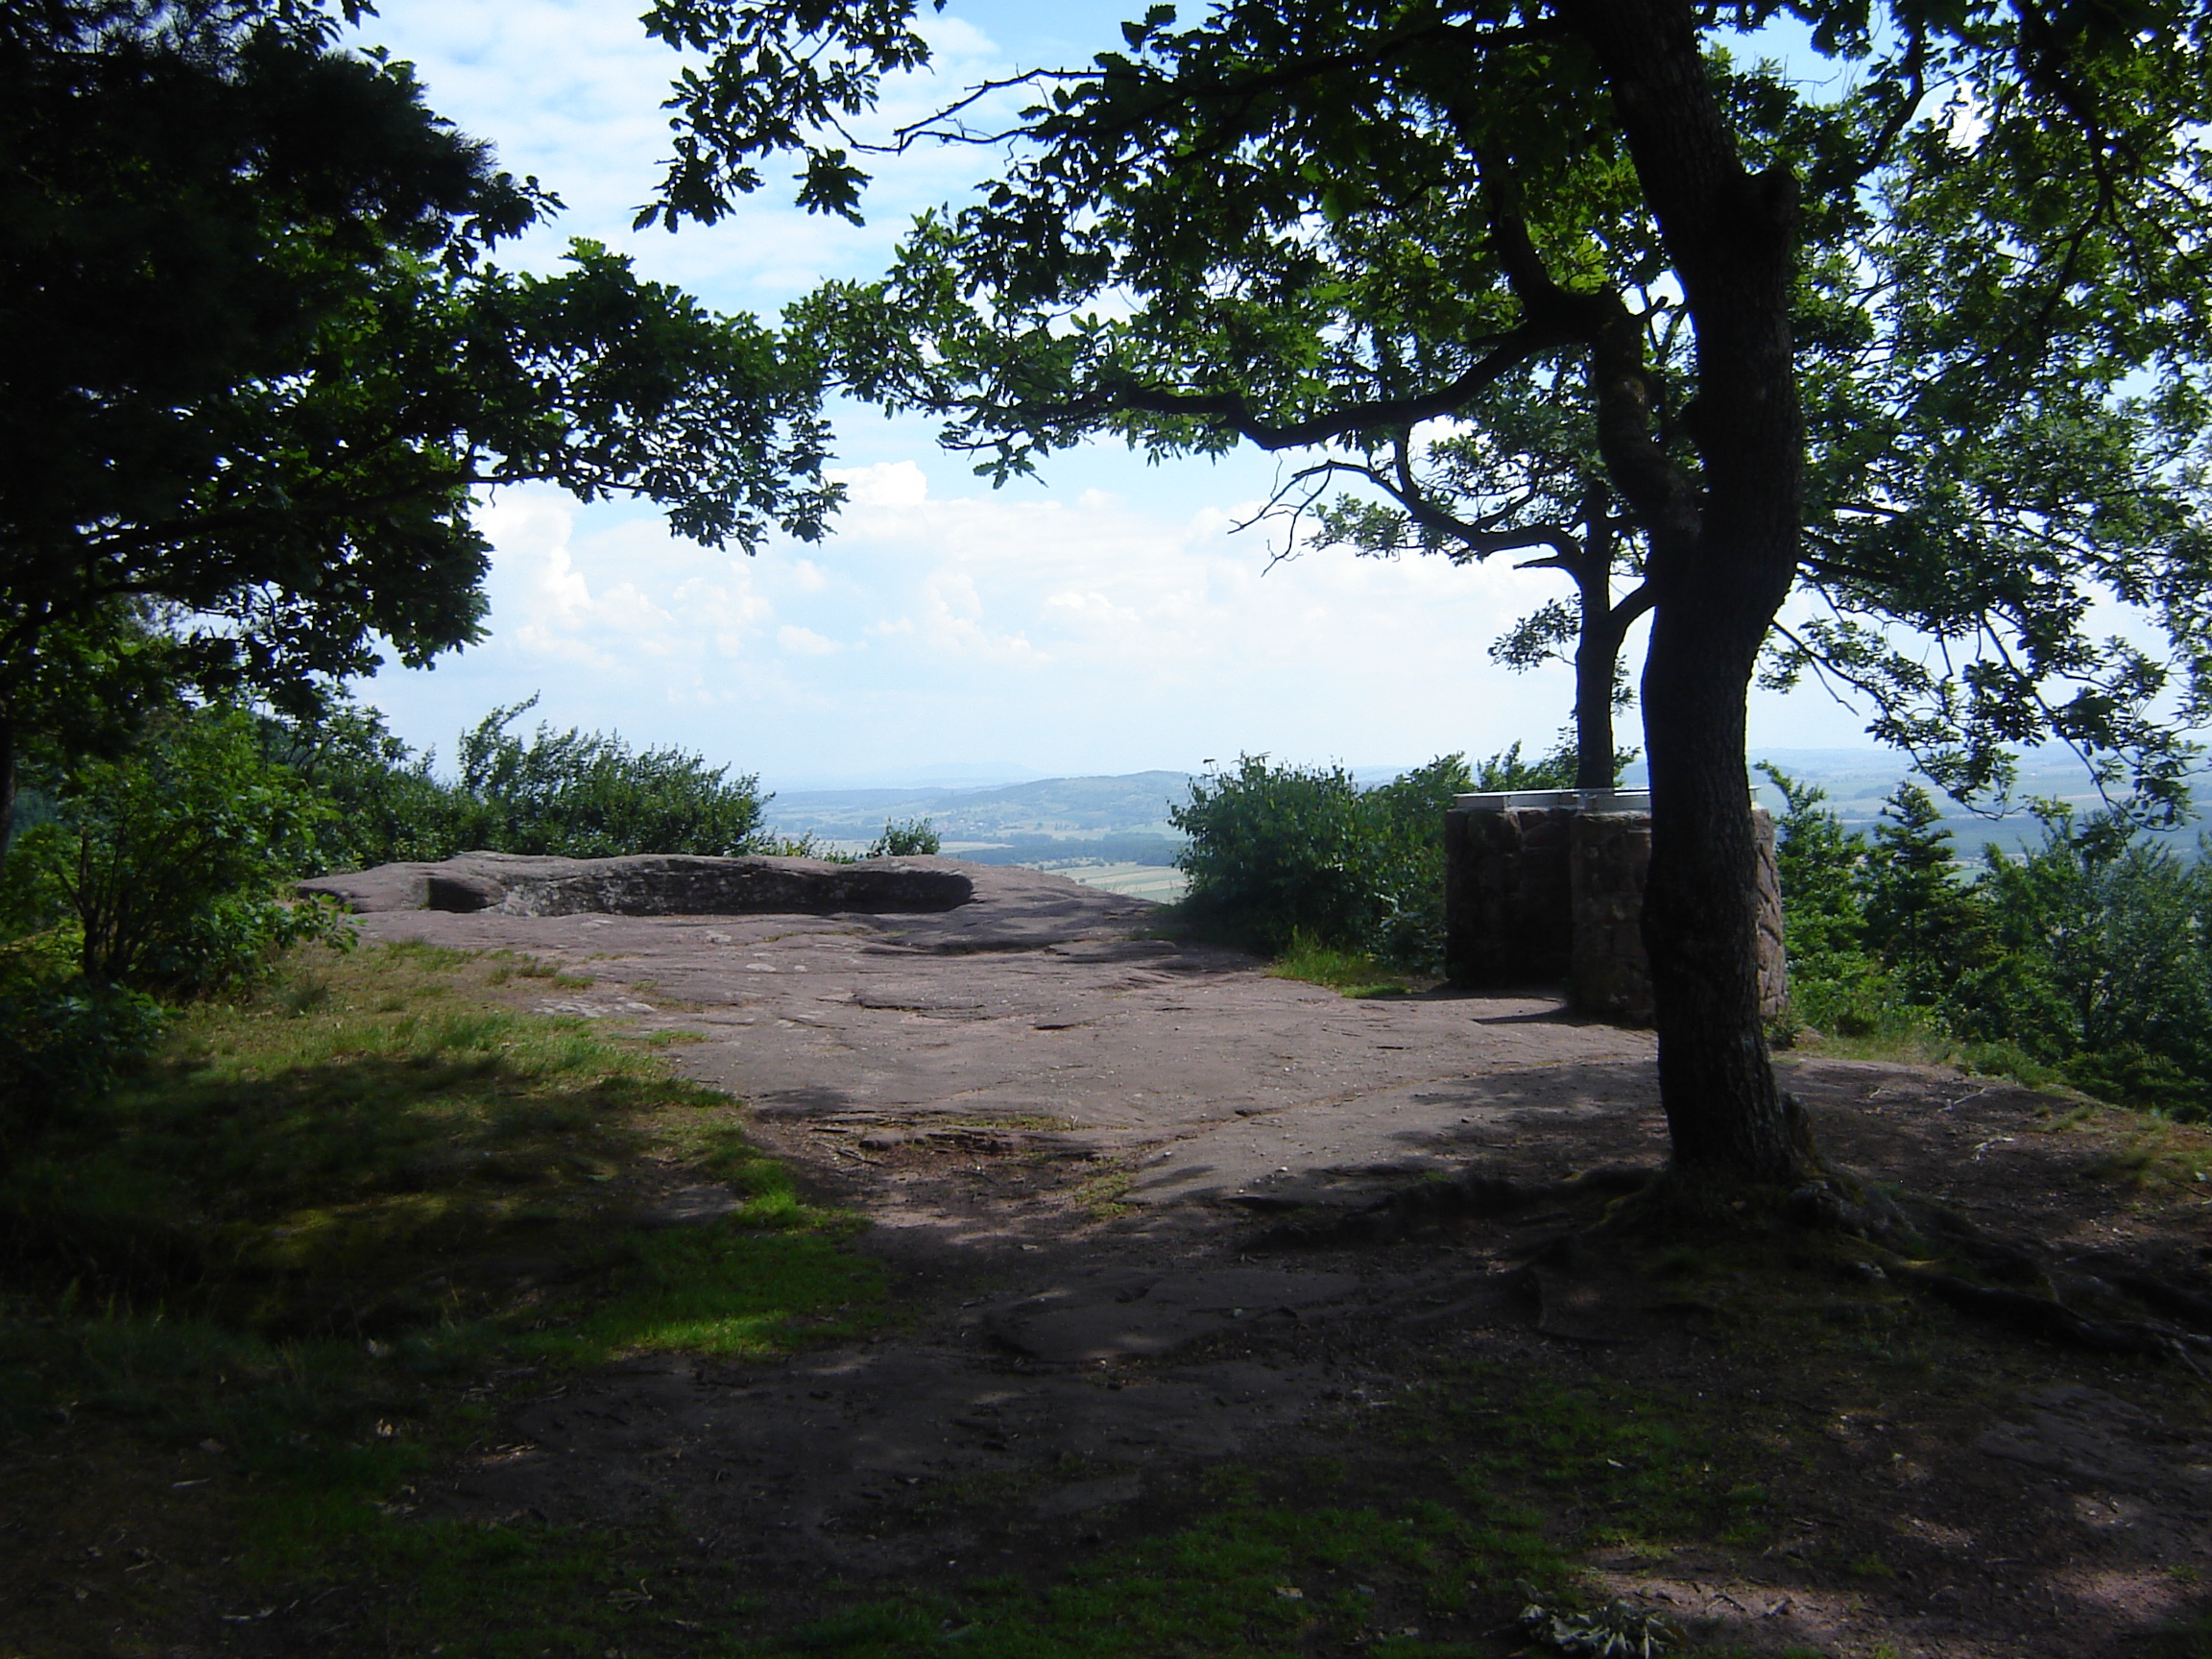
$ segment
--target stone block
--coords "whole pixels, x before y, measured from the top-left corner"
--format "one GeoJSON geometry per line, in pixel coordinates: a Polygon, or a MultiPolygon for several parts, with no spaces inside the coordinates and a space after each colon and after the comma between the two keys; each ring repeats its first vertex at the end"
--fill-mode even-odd
{"type": "MultiPolygon", "coordinates": [[[[1648,1022],[1653,1012],[1650,974],[1641,936],[1642,903],[1650,853],[1649,812],[1562,807],[1454,808],[1446,820],[1446,961],[1451,982],[1478,989],[1563,983],[1576,1007],[1626,1022],[1648,1022]]],[[[1761,1008],[1769,1019],[1781,1012],[1788,997],[1780,893],[1772,819],[1764,809],[1755,809],[1761,1008]]]]}

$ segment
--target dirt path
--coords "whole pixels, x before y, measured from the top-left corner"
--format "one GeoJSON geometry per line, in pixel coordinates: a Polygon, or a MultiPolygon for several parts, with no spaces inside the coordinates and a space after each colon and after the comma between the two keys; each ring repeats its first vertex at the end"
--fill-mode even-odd
{"type": "MultiPolygon", "coordinates": [[[[981,870],[976,903],[932,916],[545,918],[389,911],[363,918],[371,937],[527,950],[594,978],[539,1006],[691,1037],[669,1050],[683,1070],[755,1102],[758,1136],[878,1223],[865,1244],[894,1269],[912,1325],[849,1349],[756,1369],[653,1358],[551,1387],[511,1412],[498,1449],[421,1490],[423,1513],[597,1522],[654,1514],[690,1550],[762,1587],[765,1629],[862,1588],[1001,1570],[1044,1579],[1088,1550],[1195,1512],[1203,1470],[1231,1458],[1276,1468],[1352,1446],[1370,1476],[1409,1494],[1437,1478],[1402,1433],[1446,1373],[1665,1388],[1759,1475],[1760,1523],[1728,1543],[1586,1551],[1599,1581],[1722,1644],[1936,1654],[2134,1652],[2160,1623],[2203,1615],[2212,1551],[2212,1452],[2204,1388],[2178,1366],[2065,1352],[1821,1279],[1754,1308],[1724,1262],[1629,1285],[1576,1276],[1558,1240],[1584,1215],[1567,1201],[1380,1249],[1252,1253],[1266,1218],[1296,1204],[1358,1205],[1425,1172],[1471,1164],[1532,1185],[1600,1166],[1656,1165],[1664,1148],[1647,1034],[1574,1020],[1549,999],[1445,996],[1358,1001],[1263,974],[1249,957],[1139,936],[1147,906],[1045,875],[981,870]]],[[[2208,1245],[2202,1201],[2131,1187],[2117,1132],[2054,1133],[2069,1102],[1935,1070],[1811,1059],[1791,1068],[1826,1145],[1851,1165],[1947,1199],[1986,1227],[2078,1253],[2117,1251],[2200,1286],[2208,1245]]],[[[673,1217],[715,1213],[711,1192],[641,1192],[673,1217]]]]}

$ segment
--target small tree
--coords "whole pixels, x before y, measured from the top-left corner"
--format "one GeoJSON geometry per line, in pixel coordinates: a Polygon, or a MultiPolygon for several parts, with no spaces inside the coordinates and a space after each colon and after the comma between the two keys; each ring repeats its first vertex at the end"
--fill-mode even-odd
{"type": "Polygon", "coordinates": [[[1300,935],[1328,948],[1367,951],[1418,971],[1432,971],[1442,955],[1442,821],[1454,796],[1471,786],[1464,757],[1452,754],[1372,790],[1361,790],[1345,768],[1274,765],[1263,756],[1242,756],[1236,770],[1192,781],[1190,803],[1170,809],[1170,821],[1190,838],[1177,864],[1190,877],[1184,910],[1204,931],[1267,954],[1281,953],[1300,935]]]}
{"type": "Polygon", "coordinates": [[[1907,781],[1885,803],[1885,815],[1872,831],[1873,848],[1859,871],[1866,941],[1913,1000],[1932,1004],[1941,1000],[1985,949],[1986,915],[1980,894],[1963,882],[1954,856],[1951,832],[1941,827],[1939,807],[1925,789],[1907,781]]]}
{"type": "Polygon", "coordinates": [[[266,759],[252,720],[235,709],[206,708],[163,715],[123,757],[80,763],[55,782],[56,820],[30,831],[9,859],[20,878],[35,872],[61,893],[81,930],[80,966],[85,980],[172,995],[203,994],[254,974],[273,950],[311,937],[339,942],[351,938],[328,908],[279,897],[280,885],[313,868],[331,809],[297,773],[266,759]]]}
{"type": "Polygon", "coordinates": [[[755,776],[708,765],[703,756],[674,747],[635,750],[618,734],[555,730],[541,723],[527,742],[508,730],[539,701],[536,696],[493,710],[460,737],[457,777],[448,782],[436,775],[434,754],[418,754],[389,733],[376,711],[341,704],[321,721],[287,728],[280,748],[341,809],[327,838],[336,861],[361,863],[445,858],[468,850],[590,857],[654,853],[719,856],[757,851],[765,801],[755,776]]]}

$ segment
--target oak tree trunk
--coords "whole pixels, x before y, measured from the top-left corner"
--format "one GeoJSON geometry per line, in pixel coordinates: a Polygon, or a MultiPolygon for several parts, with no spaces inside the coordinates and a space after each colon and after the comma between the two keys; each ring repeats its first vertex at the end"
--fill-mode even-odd
{"type": "Polygon", "coordinates": [[[1609,789],[1615,784],[1614,696],[1623,628],[1614,617],[1611,591],[1614,538],[1602,491],[1592,491],[1586,512],[1582,550],[1571,572],[1577,585],[1578,629],[1575,653],[1576,789],[1609,789]]]}
{"type": "Polygon", "coordinates": [[[1702,492],[1676,535],[1654,536],[1648,576],[1656,597],[1642,695],[1652,795],[1653,842],[1643,927],[1653,978],[1661,1090],[1677,1170],[1692,1177],[1793,1185],[1810,1171],[1812,1155],[1799,1116],[1777,1087],[1759,1013],[1756,854],[1744,749],[1744,709],[1757,654],[1795,574],[1802,513],[1803,432],[1790,326],[1797,193],[1787,171],[1751,175],[1743,167],[1701,56],[1693,10],[1684,0],[1561,0],[1561,12],[1595,50],[1696,330],[1696,398],[1684,418],[1700,451],[1702,492]]]}

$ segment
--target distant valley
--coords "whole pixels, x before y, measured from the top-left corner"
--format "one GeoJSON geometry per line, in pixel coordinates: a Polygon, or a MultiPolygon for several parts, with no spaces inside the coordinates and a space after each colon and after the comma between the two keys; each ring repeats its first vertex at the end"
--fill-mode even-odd
{"type": "MultiPolygon", "coordinates": [[[[927,819],[938,829],[948,854],[976,861],[1060,871],[1092,885],[1166,901],[1180,896],[1184,878],[1173,862],[1186,841],[1169,820],[1170,809],[1188,802],[1191,773],[1154,770],[1117,776],[1062,777],[986,786],[923,786],[779,791],[767,805],[766,825],[778,834],[810,834],[844,851],[860,851],[891,821],[927,819]]],[[[1770,759],[1793,779],[1824,788],[1830,805],[1848,826],[1865,829],[1879,819],[1884,800],[1910,772],[1902,756],[1869,747],[1862,749],[1768,749],[1754,752],[1752,759],[1770,759]]],[[[2085,814],[2100,804],[2080,765],[2065,751],[2048,751],[2023,757],[2015,800],[2042,797],[2067,800],[2085,814]]],[[[1974,860],[1987,842],[2015,851],[2039,839],[2038,827],[2023,809],[1994,821],[1956,807],[1944,818],[1962,859],[1974,860]]],[[[1772,810],[1783,806],[1778,789],[1755,775],[1756,794],[1772,810]]],[[[1366,785],[1393,777],[1390,768],[1358,768],[1355,775],[1366,785]]],[[[2194,848],[2195,828],[2175,833],[2179,846],[2194,848]]],[[[1623,780],[1633,787],[1646,781],[1640,763],[1623,780]]]]}
{"type": "Polygon", "coordinates": [[[1052,870],[1108,890],[1168,902],[1181,895],[1185,877],[1172,866],[1185,839],[1168,821],[1169,809],[1189,800],[1189,773],[1151,770],[1126,776],[1061,778],[979,788],[947,787],[781,791],[767,805],[766,821],[775,833],[810,833],[846,851],[862,850],[890,821],[928,819],[943,837],[945,854],[974,861],[1052,870]]]}

